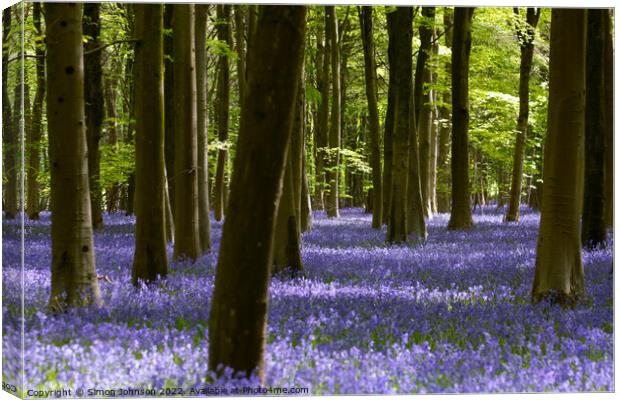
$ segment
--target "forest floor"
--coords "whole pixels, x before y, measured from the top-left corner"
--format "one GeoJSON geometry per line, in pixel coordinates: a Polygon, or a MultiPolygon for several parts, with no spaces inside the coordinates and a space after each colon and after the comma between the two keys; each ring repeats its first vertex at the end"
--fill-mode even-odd
{"type": "MultiPolygon", "coordinates": [[[[342,219],[328,220],[323,212],[315,212],[312,231],[303,235],[304,277],[292,279],[282,273],[271,281],[266,361],[266,385],[276,387],[306,387],[311,394],[563,391],[613,391],[613,280],[610,273],[613,255],[613,236],[607,250],[583,253],[587,298],[574,309],[563,310],[558,306],[530,303],[539,215],[524,208],[521,223],[502,224],[503,214],[490,207],[474,215],[475,228],[468,231],[446,231],[448,215],[441,213],[428,222],[428,241],[409,247],[386,247],[385,232],[370,229],[370,216],[357,209],[342,210],[342,219]]],[[[212,223],[214,251],[192,265],[183,261],[169,264],[170,277],[151,288],[134,289],[130,283],[135,219],[118,214],[105,216],[105,228],[95,235],[97,273],[110,276],[112,283],[100,281],[105,305],[99,309],[81,309],[56,318],[44,313],[50,291],[50,214],[44,214],[40,222],[25,222],[25,358],[26,389],[56,389],[181,388],[186,395],[205,387],[208,346],[207,323],[222,223],[212,223]]],[[[20,247],[16,222],[5,222],[3,226],[3,381],[16,382],[19,361],[20,247]]],[[[253,383],[228,381],[227,387],[253,383]]],[[[220,381],[211,386],[211,395],[224,382],[220,381]]]]}

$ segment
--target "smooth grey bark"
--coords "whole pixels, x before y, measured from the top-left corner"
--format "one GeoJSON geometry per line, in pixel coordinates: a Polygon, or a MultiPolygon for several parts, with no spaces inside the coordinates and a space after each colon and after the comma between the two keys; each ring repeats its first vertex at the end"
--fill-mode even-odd
{"type": "Polygon", "coordinates": [[[562,304],[572,304],[584,294],[584,273],[581,256],[580,224],[582,188],[582,159],[584,140],[586,81],[586,9],[552,9],[550,46],[548,131],[545,142],[544,169],[543,173],[544,189],[542,195],[541,215],[537,245],[535,271],[531,299],[536,302],[546,298],[562,304]]]}
{"type": "Polygon", "coordinates": [[[45,3],[46,38],[47,42],[47,110],[51,183],[51,230],[52,252],[50,307],[57,312],[69,307],[91,304],[101,305],[101,295],[97,280],[90,206],[89,179],[88,175],[86,127],[84,109],[84,74],[82,36],[82,9],[80,3],[45,3]]]}

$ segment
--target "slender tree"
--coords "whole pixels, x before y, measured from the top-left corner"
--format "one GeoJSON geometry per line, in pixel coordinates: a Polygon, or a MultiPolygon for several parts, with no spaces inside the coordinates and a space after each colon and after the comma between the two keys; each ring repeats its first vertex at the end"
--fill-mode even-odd
{"type": "Polygon", "coordinates": [[[43,41],[43,32],[41,26],[41,3],[33,3],[33,24],[36,36],[35,43],[36,67],[36,88],[35,97],[33,102],[31,124],[27,132],[28,154],[27,179],[27,193],[26,210],[28,217],[32,220],[39,220],[39,206],[40,201],[38,180],[40,171],[41,156],[40,155],[40,147],[42,135],[42,119],[43,105],[45,93],[45,53],[43,41]]]}
{"type": "Polygon", "coordinates": [[[403,243],[407,241],[407,192],[409,165],[409,150],[411,130],[415,128],[412,123],[413,112],[411,108],[413,95],[412,86],[412,32],[413,12],[412,7],[399,7],[387,14],[389,45],[390,80],[389,84],[394,90],[394,113],[392,147],[393,151],[391,193],[391,204],[388,219],[387,241],[391,243],[403,243]]]}
{"type": "MultiPolygon", "coordinates": [[[[439,126],[437,165],[437,211],[443,213],[450,211],[450,199],[451,195],[450,188],[451,174],[449,162],[450,149],[451,145],[450,137],[451,129],[451,89],[442,91],[441,104],[438,108],[439,126]]],[[[444,7],[443,14],[444,43],[447,48],[452,49],[453,27],[453,9],[449,7],[444,7]]],[[[449,58],[445,64],[444,68],[446,72],[444,75],[450,77],[451,71],[451,63],[449,58]]]]}
{"type": "Polygon", "coordinates": [[[135,102],[136,131],[135,136],[136,170],[136,204],[135,209],[136,219],[135,248],[132,272],[132,283],[138,285],[139,281],[150,282],[167,275],[167,263],[165,221],[165,181],[163,79],[164,75],[163,62],[163,4],[135,4],[135,35],[139,41],[136,47],[134,73],[136,95],[135,102]]]}
{"type": "Polygon", "coordinates": [[[419,29],[421,45],[418,51],[415,74],[414,89],[415,122],[417,127],[419,148],[419,171],[423,213],[425,217],[430,217],[432,213],[430,190],[431,160],[431,131],[432,127],[431,104],[431,92],[428,88],[431,76],[429,65],[432,48],[432,41],[435,13],[435,7],[422,7],[422,15],[423,19],[419,29]]]}
{"type": "Polygon", "coordinates": [[[465,7],[456,7],[454,14],[452,65],[452,162],[451,166],[452,184],[452,207],[448,229],[461,229],[473,226],[470,203],[468,141],[469,113],[468,85],[469,67],[469,58],[471,47],[471,25],[474,9],[465,7]]]}
{"type": "Polygon", "coordinates": [[[535,273],[532,292],[533,302],[549,297],[554,301],[564,304],[573,302],[584,293],[584,274],[581,257],[581,244],[579,220],[581,215],[580,202],[582,191],[580,174],[583,173],[580,159],[583,151],[586,87],[585,83],[586,27],[586,9],[552,9],[550,47],[548,129],[545,143],[544,166],[543,174],[544,188],[542,195],[541,217],[538,237],[535,273]]]}
{"type": "Polygon", "coordinates": [[[207,94],[207,57],[206,46],[207,22],[208,4],[195,4],[195,15],[196,71],[197,99],[197,110],[198,174],[198,190],[199,228],[200,244],[202,252],[208,252],[211,248],[211,241],[209,193],[208,160],[208,137],[207,94]]]}
{"type": "Polygon", "coordinates": [[[100,33],[101,29],[100,18],[100,3],[89,3],[83,4],[83,32],[85,36],[84,50],[85,108],[88,155],[88,163],[89,181],[93,228],[97,229],[103,225],[102,207],[102,197],[100,183],[100,160],[101,156],[99,146],[102,135],[102,128],[104,112],[103,74],[102,70],[101,51],[96,50],[100,45],[100,33]]]}
{"type": "Polygon", "coordinates": [[[174,72],[174,81],[175,153],[175,212],[174,259],[185,257],[194,260],[201,254],[199,241],[198,188],[197,120],[195,57],[195,28],[193,14],[194,6],[190,4],[176,4],[173,21],[174,36],[173,40],[174,72]]]}
{"type": "Polygon", "coordinates": [[[50,206],[52,215],[51,226],[52,256],[50,306],[54,311],[62,311],[66,307],[101,303],[101,297],[97,279],[91,218],[84,107],[84,76],[82,34],[82,6],[78,3],[45,3],[46,38],[47,44],[47,110],[51,183],[51,193],[50,206]]]}
{"type": "Polygon", "coordinates": [[[327,156],[327,141],[329,125],[329,96],[331,55],[328,49],[329,45],[327,16],[325,16],[325,27],[324,32],[320,28],[317,34],[317,60],[316,64],[317,76],[317,86],[321,96],[318,113],[318,123],[315,132],[315,140],[317,148],[316,155],[316,196],[319,209],[325,209],[325,168],[328,163],[327,156]]]}
{"type": "Polygon", "coordinates": [[[326,18],[326,40],[329,44],[329,50],[331,62],[331,68],[332,96],[328,142],[329,148],[327,158],[328,163],[327,172],[327,178],[329,189],[326,204],[326,211],[329,218],[339,218],[339,196],[338,192],[339,178],[340,145],[341,141],[341,90],[340,55],[338,37],[338,20],[336,15],[335,6],[325,6],[326,18]]]}
{"type": "Polygon", "coordinates": [[[237,55],[237,73],[239,97],[239,103],[241,104],[243,100],[246,77],[246,59],[245,40],[244,35],[246,30],[245,23],[245,14],[243,8],[247,6],[235,5],[234,8],[235,30],[235,44],[237,55]]]}
{"type": "MultiPolygon", "coordinates": [[[[216,109],[216,115],[218,139],[221,143],[227,142],[228,138],[229,122],[229,105],[230,79],[229,60],[227,54],[222,54],[218,56],[218,67],[216,109]]],[[[224,214],[226,206],[225,202],[226,182],[226,168],[228,153],[227,148],[220,148],[218,152],[215,181],[214,194],[214,216],[217,221],[221,220],[224,214]]],[[[230,12],[231,6],[227,5],[217,4],[217,36],[219,40],[225,42],[232,50],[232,37],[230,25],[230,12]]]]}
{"type": "Polygon", "coordinates": [[[604,167],[606,150],[605,145],[606,111],[605,102],[605,34],[604,27],[607,9],[589,9],[587,13],[586,73],[585,138],[585,161],[584,194],[582,215],[581,234],[582,245],[589,249],[593,249],[606,246],[606,227],[604,215],[605,185],[604,167]]]}
{"type": "Polygon", "coordinates": [[[245,100],[242,107],[238,145],[234,165],[228,214],[224,224],[209,323],[209,369],[214,370],[226,366],[249,375],[256,371],[260,377],[264,377],[263,357],[265,344],[269,273],[272,260],[272,244],[276,211],[279,201],[286,160],[286,149],[289,143],[293,123],[294,103],[289,100],[295,97],[302,70],[306,6],[260,6],[254,41],[248,55],[248,76],[245,100]]]}
{"type": "Polygon", "coordinates": [[[374,44],[372,20],[372,6],[359,7],[359,16],[361,33],[364,50],[365,70],[365,87],[368,106],[369,130],[369,139],[371,156],[372,180],[372,204],[373,206],[372,229],[379,229],[382,224],[383,202],[383,194],[381,170],[381,161],[378,107],[377,104],[377,79],[374,44]]]}
{"type": "MultiPolygon", "coordinates": [[[[8,44],[11,25],[11,8],[8,7],[3,10],[3,37],[2,60],[3,64],[2,71],[2,93],[3,99],[2,103],[3,131],[3,145],[4,161],[3,165],[4,173],[7,178],[4,184],[3,206],[5,219],[14,219],[17,214],[17,204],[18,200],[17,195],[17,133],[18,129],[17,126],[13,126],[13,114],[11,108],[8,92],[8,72],[9,48],[8,44]]],[[[15,114],[19,115],[18,111],[14,110],[15,114]]]]}
{"type": "MultiPolygon", "coordinates": [[[[539,18],[541,9],[527,8],[526,17],[524,26],[517,25],[517,36],[521,51],[519,90],[519,113],[517,125],[517,133],[514,151],[511,188],[509,206],[505,218],[506,221],[519,221],[519,210],[522,188],[523,163],[524,159],[525,142],[529,121],[529,85],[534,49],[534,43],[536,28],[539,18]]],[[[519,9],[515,7],[513,12],[519,17],[519,9]]]]}
{"type": "MultiPolygon", "coordinates": [[[[164,145],[167,180],[168,196],[173,218],[175,211],[175,187],[174,164],[175,147],[174,118],[174,103],[173,99],[174,85],[173,37],[173,33],[164,33],[164,65],[165,69],[164,82],[165,146],[164,145]]],[[[176,5],[172,4],[166,4],[164,11],[164,30],[170,32],[173,30],[172,22],[176,5]]]]}

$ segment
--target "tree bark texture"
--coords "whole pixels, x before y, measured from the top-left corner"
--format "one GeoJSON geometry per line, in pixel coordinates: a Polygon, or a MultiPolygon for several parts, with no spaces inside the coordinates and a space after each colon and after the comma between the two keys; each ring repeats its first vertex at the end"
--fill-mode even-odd
{"type": "Polygon", "coordinates": [[[199,239],[198,190],[197,118],[195,56],[195,29],[193,13],[195,6],[187,4],[177,4],[175,8],[173,19],[173,52],[175,65],[174,70],[174,87],[175,157],[175,205],[174,222],[175,228],[174,259],[187,258],[194,260],[201,254],[199,239]]]}
{"type": "Polygon", "coordinates": [[[102,303],[97,279],[91,218],[85,117],[84,112],[84,74],[82,32],[82,9],[80,3],[45,3],[46,36],[47,44],[47,110],[51,183],[51,227],[52,255],[50,307],[57,312],[67,307],[102,303]]]}
{"type": "Polygon", "coordinates": [[[550,296],[553,301],[563,303],[572,303],[584,293],[584,274],[581,257],[580,222],[581,211],[579,202],[582,192],[579,176],[582,172],[579,160],[583,155],[586,87],[585,83],[586,25],[586,9],[553,9],[551,23],[549,85],[548,131],[545,143],[544,167],[543,174],[544,188],[542,196],[541,215],[537,246],[535,273],[532,292],[532,298],[534,302],[550,296]]]}
{"type": "Polygon", "coordinates": [[[135,35],[139,41],[136,47],[134,73],[136,95],[135,102],[136,131],[135,136],[136,171],[136,204],[135,208],[136,220],[135,248],[132,272],[132,283],[139,286],[139,280],[147,283],[165,277],[167,273],[165,198],[164,119],[163,88],[164,71],[163,62],[163,4],[134,4],[135,16],[135,35]]]}
{"type": "Polygon", "coordinates": [[[360,8],[359,14],[361,34],[364,50],[365,72],[365,87],[368,106],[369,132],[370,157],[372,172],[372,203],[374,206],[372,210],[372,229],[380,229],[382,224],[383,202],[383,194],[382,181],[379,124],[377,93],[377,78],[375,56],[372,19],[372,6],[364,6],[360,8]]]}
{"type": "Polygon", "coordinates": [[[586,87],[585,132],[585,161],[584,194],[581,224],[581,235],[582,245],[589,249],[595,249],[601,247],[606,247],[606,228],[604,211],[605,201],[605,154],[606,150],[605,145],[606,112],[605,99],[605,34],[604,27],[607,9],[589,9],[587,13],[586,64],[586,75],[587,83],[586,87]]]}
{"type": "Polygon", "coordinates": [[[198,226],[201,250],[203,253],[211,250],[211,236],[210,219],[209,188],[208,151],[208,117],[207,94],[207,56],[206,45],[208,4],[195,4],[195,11],[196,74],[197,96],[197,123],[198,167],[198,196],[199,222],[198,226]]]}
{"type": "Polygon", "coordinates": [[[389,42],[390,66],[390,84],[394,91],[394,128],[392,141],[393,157],[392,164],[391,203],[390,212],[388,218],[387,243],[407,243],[407,187],[408,183],[410,134],[414,127],[411,119],[414,114],[411,109],[413,92],[412,87],[412,33],[413,11],[411,7],[399,7],[387,14],[389,42]]]}
{"type": "Polygon", "coordinates": [[[329,48],[331,63],[332,100],[331,105],[329,133],[328,135],[327,176],[329,188],[326,201],[326,210],[328,218],[339,218],[339,175],[341,132],[341,93],[340,54],[338,36],[338,20],[336,15],[335,6],[326,6],[326,39],[329,43],[329,48]]]}
{"type": "Polygon", "coordinates": [[[465,7],[456,7],[454,14],[452,65],[452,161],[451,167],[452,183],[452,207],[448,229],[465,229],[473,226],[470,204],[468,145],[469,107],[468,91],[469,59],[471,47],[471,25],[474,9],[465,7]]]}
{"type": "Polygon", "coordinates": [[[209,368],[216,371],[219,366],[227,366],[238,372],[249,374],[256,371],[260,377],[264,377],[263,355],[265,350],[266,320],[268,307],[268,287],[272,255],[272,245],[276,212],[280,198],[286,159],[286,149],[289,144],[293,122],[294,104],[290,99],[295,97],[302,68],[306,10],[306,6],[260,6],[255,36],[248,57],[248,75],[246,100],[242,107],[237,155],[234,164],[228,213],[224,224],[209,323],[209,368]]]}
{"type": "MultiPolygon", "coordinates": [[[[100,184],[100,160],[101,156],[99,146],[102,135],[102,128],[104,112],[103,71],[102,73],[101,50],[84,54],[84,74],[86,129],[88,153],[88,165],[89,181],[93,228],[97,229],[103,226],[102,203],[102,194],[100,184]]],[[[83,33],[86,39],[84,46],[84,52],[98,48],[101,44],[100,39],[101,26],[100,21],[100,3],[83,3],[83,33]]]]}
{"type": "MultiPolygon", "coordinates": [[[[227,55],[223,54],[218,56],[218,70],[216,104],[216,115],[218,139],[222,144],[228,142],[229,118],[230,73],[229,66],[229,60],[227,55]]],[[[214,194],[214,217],[219,222],[224,216],[226,205],[225,198],[226,184],[226,169],[228,154],[227,148],[220,148],[218,152],[215,181],[214,194]]],[[[231,5],[217,5],[217,19],[219,23],[217,26],[217,34],[218,40],[223,41],[232,49],[233,44],[230,23],[230,15],[231,5]]]]}

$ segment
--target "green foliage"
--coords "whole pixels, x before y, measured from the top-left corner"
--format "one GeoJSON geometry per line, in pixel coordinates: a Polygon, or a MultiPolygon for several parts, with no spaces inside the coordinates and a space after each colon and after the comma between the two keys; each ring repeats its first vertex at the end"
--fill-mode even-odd
{"type": "Polygon", "coordinates": [[[115,145],[104,144],[100,145],[101,156],[100,171],[100,181],[101,187],[106,188],[111,186],[115,183],[126,183],[130,175],[134,168],[135,162],[134,163],[135,156],[133,144],[129,143],[120,142],[115,145]]]}

